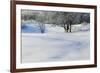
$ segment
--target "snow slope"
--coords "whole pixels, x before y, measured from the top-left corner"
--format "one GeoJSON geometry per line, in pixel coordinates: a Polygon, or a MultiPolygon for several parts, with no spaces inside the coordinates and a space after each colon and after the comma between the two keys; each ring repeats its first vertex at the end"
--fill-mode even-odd
{"type": "Polygon", "coordinates": [[[22,63],[38,62],[42,62],[57,61],[65,61],[82,60],[86,60],[90,58],[90,48],[89,50],[90,46],[88,45],[90,45],[89,30],[87,30],[89,27],[89,25],[88,25],[83,27],[79,28],[81,29],[78,28],[79,31],[70,33],[65,33],[63,28],[59,27],[55,27],[47,26],[46,30],[47,32],[43,34],[39,33],[22,33],[22,63]],[[87,31],[84,31],[85,30],[87,31]]]}
{"type": "Polygon", "coordinates": [[[29,23],[27,24],[25,23],[21,25],[22,32],[25,33],[40,33],[40,29],[38,25],[39,24],[35,24],[29,23]]]}

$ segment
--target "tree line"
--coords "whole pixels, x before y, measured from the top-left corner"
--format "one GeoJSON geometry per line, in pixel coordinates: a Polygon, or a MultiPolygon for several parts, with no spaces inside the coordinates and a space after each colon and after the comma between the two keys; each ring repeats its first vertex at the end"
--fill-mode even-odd
{"type": "Polygon", "coordinates": [[[55,26],[59,26],[63,28],[64,28],[65,32],[71,32],[71,25],[80,24],[84,22],[89,23],[90,23],[90,13],[86,13],[72,12],[66,12],[52,11],[38,11],[26,10],[22,10],[21,15],[21,19],[25,21],[29,20],[33,20],[37,22],[38,22],[41,32],[42,33],[46,32],[45,31],[45,24],[50,24],[55,26]]]}

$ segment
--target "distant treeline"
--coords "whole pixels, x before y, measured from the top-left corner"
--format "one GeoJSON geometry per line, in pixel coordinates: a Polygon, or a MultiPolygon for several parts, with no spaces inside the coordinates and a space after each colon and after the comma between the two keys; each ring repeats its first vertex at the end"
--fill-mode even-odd
{"type": "Polygon", "coordinates": [[[45,24],[50,24],[63,27],[66,32],[68,32],[68,29],[71,33],[71,25],[78,24],[80,24],[84,22],[89,23],[90,23],[90,13],[86,13],[72,12],[66,12],[52,11],[36,11],[32,10],[34,11],[30,10],[22,10],[21,13],[21,19],[25,21],[29,20],[33,20],[39,23],[40,27],[41,29],[42,27],[42,32],[41,30],[42,34],[44,32],[45,24]]]}

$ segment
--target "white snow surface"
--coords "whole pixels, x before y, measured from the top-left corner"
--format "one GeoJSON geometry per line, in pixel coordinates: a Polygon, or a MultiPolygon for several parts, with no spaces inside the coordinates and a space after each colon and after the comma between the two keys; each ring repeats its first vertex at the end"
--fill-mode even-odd
{"type": "Polygon", "coordinates": [[[65,61],[82,60],[86,60],[90,59],[90,37],[89,24],[87,25],[82,26],[80,25],[76,25],[72,26],[73,28],[73,32],[69,33],[69,32],[67,33],[63,31],[65,30],[61,27],[60,27],[55,26],[57,27],[48,26],[47,24],[46,28],[46,32],[42,34],[43,33],[23,33],[22,31],[22,63],[39,62],[43,62],[60,61],[65,61]]]}

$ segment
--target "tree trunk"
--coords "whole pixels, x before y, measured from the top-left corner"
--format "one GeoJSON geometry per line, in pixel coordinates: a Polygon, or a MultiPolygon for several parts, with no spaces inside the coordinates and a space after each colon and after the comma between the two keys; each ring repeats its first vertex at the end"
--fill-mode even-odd
{"type": "Polygon", "coordinates": [[[64,23],[64,28],[65,32],[69,32],[68,31],[66,27],[64,23]]]}
{"type": "Polygon", "coordinates": [[[45,25],[44,24],[40,24],[40,29],[41,33],[44,33],[45,31],[45,25]]]}
{"type": "Polygon", "coordinates": [[[71,23],[70,25],[70,33],[71,31],[71,23]]]}
{"type": "Polygon", "coordinates": [[[70,33],[71,31],[71,23],[72,25],[71,20],[69,26],[70,24],[70,33]]]}

